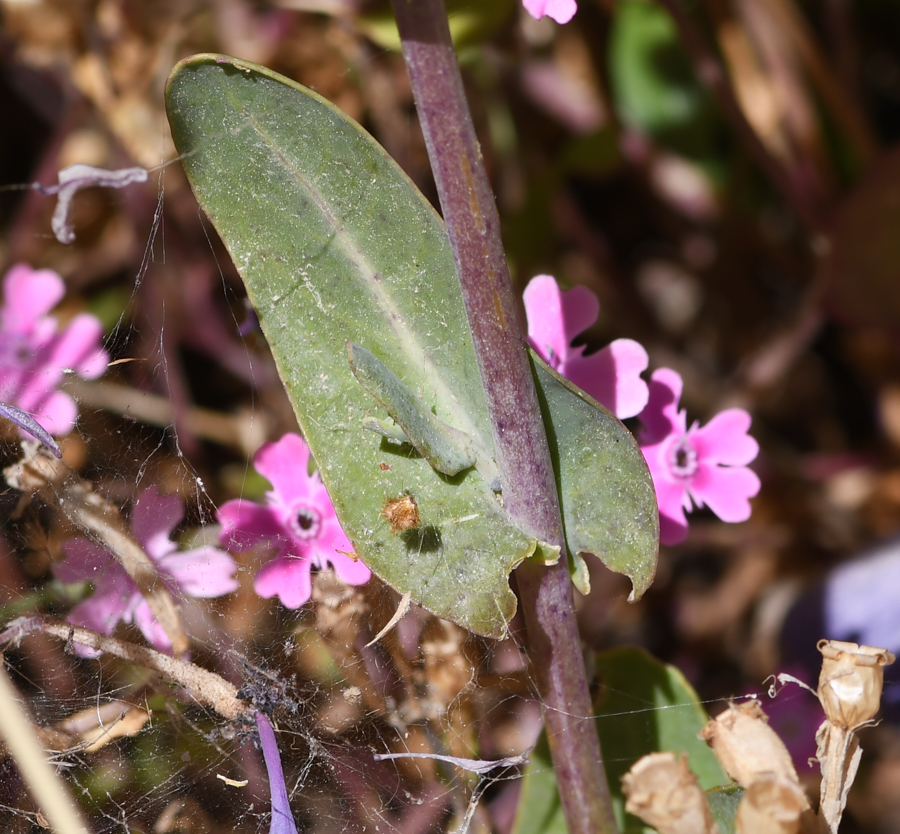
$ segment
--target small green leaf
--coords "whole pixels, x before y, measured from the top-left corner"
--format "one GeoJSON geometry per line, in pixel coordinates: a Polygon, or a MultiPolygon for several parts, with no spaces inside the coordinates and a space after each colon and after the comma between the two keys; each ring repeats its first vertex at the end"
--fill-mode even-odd
{"type": "MultiPolygon", "coordinates": [[[[707,722],[707,716],[695,692],[677,668],[659,662],[640,649],[622,648],[600,654],[596,660],[596,670],[603,686],[595,711],[595,720],[601,741],[607,777],[620,830],[627,834],[637,834],[650,831],[639,819],[625,814],[621,778],[640,757],[653,752],[670,751],[687,755],[689,765],[704,790],[732,784],[713,753],[697,735],[707,722]]],[[[526,768],[521,799],[513,834],[565,834],[566,828],[546,739],[544,735],[530,756],[531,764],[526,768]]],[[[714,812],[727,819],[730,798],[716,794],[714,812]]]]}
{"type": "Polygon", "coordinates": [[[623,830],[643,830],[643,825],[635,818],[625,814],[621,778],[639,758],[651,752],[668,751],[687,754],[689,766],[704,790],[731,783],[710,747],[696,736],[709,720],[696,693],[677,668],[661,663],[642,650],[622,647],[597,656],[596,669],[603,687],[596,712],[598,728],[615,809],[623,830]]]}
{"type": "Polygon", "coordinates": [[[707,798],[713,818],[718,826],[720,834],[734,834],[736,813],[740,802],[744,794],[744,789],[734,783],[723,787],[714,788],[707,791],[707,798]]]}
{"type": "MultiPolygon", "coordinates": [[[[438,471],[451,476],[475,465],[476,458],[471,438],[436,417],[409,390],[397,376],[368,350],[352,343],[348,343],[348,355],[352,372],[363,387],[385,407],[392,418],[402,429],[407,439],[426,460],[438,471]]],[[[487,454],[482,452],[482,466],[489,462],[487,454]]]]}
{"type": "Polygon", "coordinates": [[[557,477],[568,549],[575,555],[573,577],[589,588],[586,569],[578,561],[578,554],[595,554],[610,570],[630,576],[633,584],[630,600],[638,599],[651,584],[655,574],[658,543],[658,504],[646,463],[633,437],[618,419],[570,382],[561,377],[532,352],[532,359],[557,477]]]}

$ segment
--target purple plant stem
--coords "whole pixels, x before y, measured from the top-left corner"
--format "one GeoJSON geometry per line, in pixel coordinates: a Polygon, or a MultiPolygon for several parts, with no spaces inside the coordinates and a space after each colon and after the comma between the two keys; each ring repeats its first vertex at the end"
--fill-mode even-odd
{"type": "Polygon", "coordinates": [[[550,569],[526,562],[516,573],[528,634],[529,649],[543,705],[545,721],[562,802],[570,834],[610,834],[617,830],[594,723],[573,603],[556,485],[549,449],[501,239],[499,219],[470,116],[442,0],[392,0],[405,59],[453,252],[492,425],[505,506],[515,523],[538,540],[561,547],[560,561],[550,569]]]}

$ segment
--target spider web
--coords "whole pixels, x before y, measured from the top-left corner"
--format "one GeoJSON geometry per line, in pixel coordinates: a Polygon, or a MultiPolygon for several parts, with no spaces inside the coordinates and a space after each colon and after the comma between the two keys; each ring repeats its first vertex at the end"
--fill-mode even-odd
{"type": "MultiPolygon", "coordinates": [[[[6,663],[46,747],[94,832],[170,832],[267,831],[270,823],[269,786],[251,714],[260,709],[275,723],[293,814],[301,832],[509,831],[515,814],[521,768],[502,768],[483,777],[435,759],[376,760],[375,754],[410,752],[491,760],[528,753],[541,731],[541,707],[522,644],[525,638],[517,618],[506,641],[487,641],[415,607],[375,645],[365,645],[393,617],[401,598],[375,578],[359,589],[342,586],[329,572],[316,575],[313,602],[296,612],[254,595],[252,578],[268,553],[238,554],[240,591],[218,600],[181,600],[193,661],[230,681],[248,701],[247,721],[230,721],[192,699],[150,670],[107,656],[94,661],[76,657],[60,640],[35,632],[5,650],[6,663]],[[83,738],[99,729],[115,737],[93,748],[83,738]]],[[[240,281],[204,216],[192,204],[181,174],[161,165],[157,198],[138,212],[146,242],[137,270],[125,270],[85,294],[99,306],[112,300],[120,306],[104,341],[114,363],[99,382],[69,381],[67,387],[79,403],[79,421],[66,455],[96,492],[128,514],[141,491],[149,486],[182,496],[187,516],[174,535],[184,546],[216,542],[216,508],[233,496],[260,501],[267,485],[252,469],[253,454],[262,442],[298,430],[265,343],[252,326],[240,281]]],[[[20,495],[8,492],[3,559],[5,603],[14,614],[39,612],[64,617],[72,602],[49,584],[51,564],[62,558],[61,543],[79,533],[58,511],[36,500],[20,507],[20,495]]],[[[37,830],[45,823],[9,758],[0,786],[0,825],[12,834],[37,830]]],[[[105,203],[110,197],[84,193],[75,208],[105,203]]],[[[121,626],[116,636],[141,643],[137,630],[121,626]]],[[[130,195],[111,199],[118,217],[130,195]]],[[[625,582],[612,595],[623,600],[629,590],[625,582]]]]}

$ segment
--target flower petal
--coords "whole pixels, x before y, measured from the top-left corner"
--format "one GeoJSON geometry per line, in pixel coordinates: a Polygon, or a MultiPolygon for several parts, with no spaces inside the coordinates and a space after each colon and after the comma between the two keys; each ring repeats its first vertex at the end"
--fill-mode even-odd
{"type": "Polygon", "coordinates": [[[30,333],[38,320],[47,314],[65,294],[65,284],[58,274],[49,269],[35,270],[26,264],[17,264],[8,271],[4,279],[4,306],[0,312],[0,326],[5,333],[30,333]]]}
{"type": "Polygon", "coordinates": [[[217,512],[217,517],[222,526],[219,538],[221,544],[229,549],[239,552],[246,551],[263,540],[269,540],[275,543],[279,540],[286,541],[285,531],[273,509],[244,499],[235,499],[225,503],[217,512]]]}
{"type": "Polygon", "coordinates": [[[654,475],[653,479],[659,507],[660,531],[660,543],[667,545],[673,545],[684,541],[687,535],[688,525],[684,510],[684,502],[686,491],[684,484],[680,481],[659,478],[654,475]]]}
{"type": "Polygon", "coordinates": [[[560,290],[555,278],[549,275],[538,275],[531,280],[525,290],[523,296],[528,324],[528,335],[533,347],[543,359],[556,369],[560,361],[566,361],[572,352],[570,346],[574,338],[596,322],[599,312],[599,300],[587,287],[578,286],[564,293],[560,290]]]}
{"type": "Polygon", "coordinates": [[[558,23],[564,24],[570,21],[577,10],[577,6],[575,0],[523,0],[523,4],[525,8],[534,18],[539,19],[546,15],[550,17],[558,23]]]}
{"type": "Polygon", "coordinates": [[[706,505],[723,521],[735,523],[747,520],[752,512],[749,498],[757,494],[760,487],[760,480],[754,472],[746,467],[727,467],[711,465],[701,460],[696,472],[690,482],[688,490],[695,503],[700,506],[706,505]]]}
{"type": "Polygon", "coordinates": [[[214,547],[202,547],[189,551],[172,553],[159,560],[159,567],[175,579],[183,592],[193,597],[212,598],[233,592],[238,589],[238,583],[234,575],[238,568],[232,556],[214,547]]]}
{"type": "Polygon", "coordinates": [[[751,423],[751,416],[744,409],[729,409],[715,415],[704,427],[692,429],[689,433],[692,444],[697,452],[699,459],[711,463],[718,463],[730,465],[747,465],[757,456],[759,448],[757,441],[747,434],[751,423]]]}
{"type": "Polygon", "coordinates": [[[278,597],[286,607],[294,609],[304,605],[311,597],[311,562],[308,558],[287,555],[283,556],[279,555],[260,569],[254,581],[254,587],[258,595],[264,598],[278,597]]]}
{"type": "Polygon", "coordinates": [[[51,435],[64,435],[72,429],[76,421],[78,410],[75,401],[67,394],[61,391],[50,390],[43,386],[27,386],[16,399],[16,403],[19,408],[32,414],[51,435]]]}
{"type": "Polygon", "coordinates": [[[158,651],[165,653],[171,653],[172,645],[165,631],[154,615],[145,599],[141,598],[133,610],[131,619],[140,630],[149,643],[158,651]]]}
{"type": "Polygon", "coordinates": [[[676,434],[683,435],[686,431],[686,414],[678,411],[678,405],[684,384],[679,374],[672,369],[660,368],[652,373],[647,405],[638,416],[644,427],[639,436],[641,445],[656,445],[669,435],[676,434]]]}
{"type": "Polygon", "coordinates": [[[56,368],[70,368],[83,378],[90,379],[99,377],[106,369],[110,356],[100,346],[103,334],[103,329],[99,319],[92,315],[84,313],[74,317],[67,327],[53,342],[46,362],[56,368]]]}
{"type": "Polygon", "coordinates": [[[176,550],[178,546],[170,540],[171,533],[184,517],[184,508],[181,498],[176,494],[160,495],[156,487],[152,486],[141,492],[131,512],[131,527],[135,536],[150,558],[157,561],[176,550]]]}
{"type": "Polygon", "coordinates": [[[280,499],[280,503],[289,504],[297,497],[309,497],[311,489],[322,483],[317,475],[311,476],[307,473],[310,454],[307,444],[298,434],[287,433],[279,441],[265,444],[257,453],[254,460],[255,469],[272,483],[273,491],[280,499]]]}
{"type": "Polygon", "coordinates": [[[649,360],[645,349],[638,343],[629,339],[618,339],[603,349],[589,356],[573,355],[560,370],[563,375],[611,411],[621,420],[638,415],[647,405],[649,394],[648,385],[639,375],[647,368],[649,360]]]}

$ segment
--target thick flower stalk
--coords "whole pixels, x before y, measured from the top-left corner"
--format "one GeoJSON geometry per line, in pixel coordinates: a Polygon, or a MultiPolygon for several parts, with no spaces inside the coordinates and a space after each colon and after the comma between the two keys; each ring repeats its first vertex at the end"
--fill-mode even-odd
{"type": "Polygon", "coordinates": [[[230,500],[219,509],[218,517],[223,526],[220,539],[223,545],[234,551],[243,552],[259,544],[265,544],[277,551],[276,556],[259,570],[254,585],[256,592],[263,598],[278,597],[288,608],[299,608],[311,597],[311,570],[333,568],[342,581],[352,585],[363,585],[371,576],[369,569],[355,557],[352,545],[341,528],[327,492],[317,472],[308,473],[310,453],[306,442],[297,434],[287,434],[277,442],[267,444],[260,449],[254,460],[255,469],[271,482],[273,489],[266,494],[266,505],[262,506],[242,499],[230,500]]]}
{"type": "Polygon", "coordinates": [[[8,272],[3,281],[4,302],[0,312],[0,402],[11,405],[32,415],[50,435],[65,434],[75,425],[77,406],[71,397],[58,389],[65,373],[73,372],[86,380],[101,376],[107,366],[108,356],[101,346],[102,327],[97,317],[85,313],[75,316],[64,330],[60,330],[57,319],[47,314],[65,294],[65,286],[61,278],[52,270],[35,270],[24,264],[18,264],[8,272]]]}
{"type": "MultiPolygon", "coordinates": [[[[172,652],[171,642],[138,588],[112,553],[99,543],[80,537],[66,541],[62,546],[67,558],[53,567],[55,578],[67,583],[89,581],[94,587],[93,595],[70,610],[67,618],[70,623],[111,636],[119,622],[132,623],[138,627],[151,645],[161,652],[172,652]]],[[[182,552],[170,538],[172,532],[184,517],[184,507],[178,495],[160,495],[154,486],[140,493],[131,514],[130,525],[135,538],[155,564],[160,576],[173,594],[201,598],[217,597],[237,590],[238,584],[234,576],[237,566],[230,555],[214,547],[202,547],[182,552]]],[[[100,653],[76,643],[76,650],[81,656],[96,657],[100,653]]]]}

